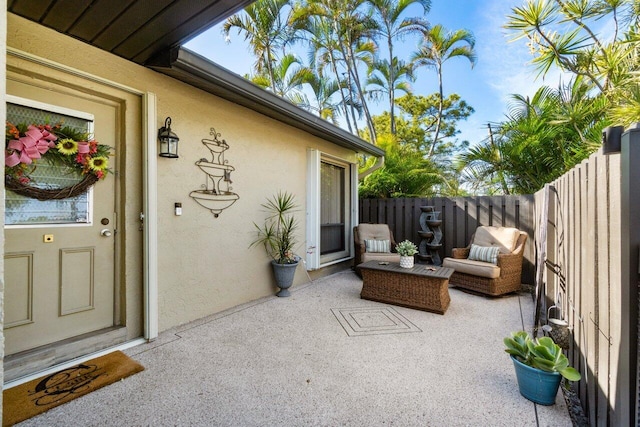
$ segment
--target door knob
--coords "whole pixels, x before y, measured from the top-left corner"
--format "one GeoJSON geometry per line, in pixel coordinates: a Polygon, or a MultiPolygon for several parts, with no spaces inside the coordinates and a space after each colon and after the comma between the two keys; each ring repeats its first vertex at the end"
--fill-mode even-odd
{"type": "Polygon", "coordinates": [[[105,229],[101,230],[100,234],[105,237],[108,237],[112,236],[112,232],[108,229],[105,229]]]}

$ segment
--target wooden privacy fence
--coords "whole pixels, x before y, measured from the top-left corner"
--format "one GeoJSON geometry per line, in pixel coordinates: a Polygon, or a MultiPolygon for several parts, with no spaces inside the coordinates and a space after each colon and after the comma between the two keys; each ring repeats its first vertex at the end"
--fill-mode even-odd
{"type": "MultiPolygon", "coordinates": [[[[552,316],[565,318],[572,329],[573,344],[569,352],[571,364],[582,373],[583,379],[577,383],[577,391],[592,425],[609,425],[609,399],[617,377],[617,354],[619,350],[620,328],[620,269],[613,268],[620,257],[620,218],[609,214],[610,208],[619,213],[620,205],[620,173],[619,162],[611,162],[609,157],[595,155],[550,185],[548,195],[549,205],[548,212],[536,211],[539,224],[547,223],[546,256],[546,267],[543,273],[543,281],[546,285],[546,298],[541,310],[542,316],[541,323],[547,323],[547,307],[558,306],[561,312],[551,311],[552,316]]],[[[541,206],[545,194],[543,191],[536,193],[536,205],[541,206]]]]}
{"type": "Polygon", "coordinates": [[[550,315],[568,321],[572,339],[567,353],[571,364],[581,372],[583,379],[574,385],[590,425],[599,426],[640,425],[639,314],[640,254],[640,127],[623,134],[622,153],[607,155],[597,152],[575,168],[534,195],[450,198],[361,199],[359,207],[359,223],[388,223],[397,242],[408,239],[418,244],[420,206],[434,206],[441,214],[443,235],[441,257],[450,256],[452,248],[466,246],[478,225],[513,226],[529,233],[523,269],[523,283],[536,284],[540,290],[537,334],[541,334],[540,326],[547,323],[548,309],[555,305],[559,310],[553,309],[550,315]],[[536,275],[536,255],[540,261],[540,274],[536,275]]]}
{"type": "Polygon", "coordinates": [[[524,195],[520,196],[490,196],[445,198],[441,197],[431,198],[364,199],[359,200],[359,223],[385,223],[389,225],[397,242],[407,239],[418,245],[422,239],[417,235],[420,230],[419,219],[421,213],[420,206],[434,206],[436,211],[441,212],[443,240],[440,257],[450,256],[452,248],[467,246],[476,228],[481,225],[486,225],[516,227],[529,234],[524,256],[523,275],[523,283],[533,284],[535,276],[534,227],[534,216],[533,195],[524,195]]]}
{"type": "Polygon", "coordinates": [[[547,254],[542,277],[547,300],[541,301],[541,324],[546,324],[547,308],[556,305],[562,310],[557,316],[555,307],[550,313],[552,317],[562,317],[567,320],[572,331],[572,342],[568,353],[571,364],[581,372],[583,379],[575,385],[590,425],[637,425],[638,353],[638,249],[640,222],[640,167],[640,133],[637,144],[625,147],[624,138],[622,154],[605,155],[597,153],[548,186],[548,194],[543,190],[535,194],[536,222],[540,231],[546,226],[546,242],[540,242],[539,250],[547,254]],[[548,212],[542,211],[544,197],[548,197],[548,212]]]}

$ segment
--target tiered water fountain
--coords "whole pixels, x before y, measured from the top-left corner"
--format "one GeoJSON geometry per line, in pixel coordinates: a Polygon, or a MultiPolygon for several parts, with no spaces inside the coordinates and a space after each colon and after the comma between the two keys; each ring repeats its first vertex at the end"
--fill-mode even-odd
{"type": "Polygon", "coordinates": [[[422,240],[419,245],[418,259],[427,263],[440,266],[442,262],[439,254],[439,250],[442,246],[441,242],[442,238],[441,226],[442,220],[438,218],[440,214],[440,211],[435,211],[433,206],[420,206],[422,212],[419,219],[421,229],[418,233],[422,240]]]}
{"type": "Polygon", "coordinates": [[[231,172],[235,170],[233,166],[227,165],[228,161],[224,160],[224,152],[230,148],[225,139],[219,140],[221,134],[217,133],[214,128],[210,128],[210,134],[214,139],[203,139],[202,143],[208,148],[212,156],[211,162],[204,157],[195,163],[207,176],[205,185],[203,185],[204,189],[192,191],[189,195],[199,204],[212,212],[217,219],[221,211],[232,205],[240,197],[235,193],[231,192],[230,184],[232,183],[230,176],[231,172]],[[223,181],[226,190],[221,189],[221,181],[223,181]]]}

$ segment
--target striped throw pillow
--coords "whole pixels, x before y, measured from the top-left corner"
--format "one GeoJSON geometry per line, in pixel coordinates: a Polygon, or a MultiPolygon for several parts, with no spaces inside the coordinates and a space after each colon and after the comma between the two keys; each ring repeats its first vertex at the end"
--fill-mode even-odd
{"type": "Polygon", "coordinates": [[[468,258],[470,260],[474,260],[492,263],[497,265],[497,259],[499,251],[499,247],[488,247],[480,246],[472,244],[470,250],[468,258]]]}
{"type": "Polygon", "coordinates": [[[366,252],[379,253],[386,253],[390,252],[390,240],[365,240],[365,244],[366,252]]]}

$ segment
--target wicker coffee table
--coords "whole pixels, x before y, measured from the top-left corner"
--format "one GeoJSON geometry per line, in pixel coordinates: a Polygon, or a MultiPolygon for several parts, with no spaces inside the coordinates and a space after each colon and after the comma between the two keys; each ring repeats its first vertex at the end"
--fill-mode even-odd
{"type": "Polygon", "coordinates": [[[421,264],[417,264],[412,268],[401,268],[397,262],[390,262],[386,264],[382,264],[377,261],[370,261],[359,265],[363,278],[363,286],[360,298],[381,302],[442,314],[446,312],[450,302],[448,287],[449,278],[453,274],[454,270],[450,268],[438,267],[421,264]]]}

